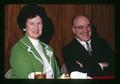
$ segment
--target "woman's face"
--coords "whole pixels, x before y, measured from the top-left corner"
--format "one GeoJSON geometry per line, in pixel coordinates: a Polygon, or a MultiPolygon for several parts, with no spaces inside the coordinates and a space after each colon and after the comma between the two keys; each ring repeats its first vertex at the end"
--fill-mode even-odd
{"type": "Polygon", "coordinates": [[[43,26],[41,17],[36,15],[36,17],[29,19],[27,19],[26,26],[26,32],[30,38],[31,37],[33,39],[37,39],[40,35],[41,37],[42,32],[42,28],[43,26]]]}

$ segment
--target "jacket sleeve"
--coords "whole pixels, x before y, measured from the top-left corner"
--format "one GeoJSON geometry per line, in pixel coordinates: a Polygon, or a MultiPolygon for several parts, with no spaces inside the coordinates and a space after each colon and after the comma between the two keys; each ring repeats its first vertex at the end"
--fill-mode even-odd
{"type": "Polygon", "coordinates": [[[55,79],[59,79],[61,75],[60,69],[58,65],[58,63],[55,57],[54,56],[54,61],[55,73],[54,71],[55,75],[55,79]]]}
{"type": "Polygon", "coordinates": [[[11,55],[10,62],[12,69],[12,77],[10,78],[21,78],[19,79],[25,78],[23,79],[28,78],[28,75],[31,71],[32,73],[32,65],[30,61],[30,57],[28,57],[27,53],[28,54],[26,49],[26,51],[19,46],[15,46],[12,50],[11,55]]]}

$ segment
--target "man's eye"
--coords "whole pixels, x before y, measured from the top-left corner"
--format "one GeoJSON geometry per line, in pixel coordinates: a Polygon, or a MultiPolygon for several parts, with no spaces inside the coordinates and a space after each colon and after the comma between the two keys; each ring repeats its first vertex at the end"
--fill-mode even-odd
{"type": "Polygon", "coordinates": [[[34,25],[34,23],[30,23],[30,25],[34,25]]]}
{"type": "Polygon", "coordinates": [[[91,24],[88,24],[87,27],[91,27],[91,24]]]}
{"type": "Polygon", "coordinates": [[[84,27],[82,26],[78,26],[80,27],[75,27],[73,28],[81,29],[84,27]]]}
{"type": "Polygon", "coordinates": [[[37,24],[41,25],[43,23],[40,22],[37,24]]]}

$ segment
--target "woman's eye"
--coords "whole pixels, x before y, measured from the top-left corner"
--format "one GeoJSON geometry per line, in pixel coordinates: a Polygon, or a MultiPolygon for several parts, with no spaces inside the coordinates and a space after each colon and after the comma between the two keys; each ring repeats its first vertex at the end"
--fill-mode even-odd
{"type": "Polygon", "coordinates": [[[30,23],[30,25],[34,25],[34,23],[30,23]]]}

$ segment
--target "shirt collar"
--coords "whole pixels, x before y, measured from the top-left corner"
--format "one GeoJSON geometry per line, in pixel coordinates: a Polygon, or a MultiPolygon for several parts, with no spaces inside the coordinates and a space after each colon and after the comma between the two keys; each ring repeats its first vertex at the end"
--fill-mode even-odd
{"type": "Polygon", "coordinates": [[[33,45],[38,45],[39,43],[39,39],[33,39],[28,36],[28,38],[31,42],[33,45]]]}
{"type": "MultiPolygon", "coordinates": [[[[81,40],[77,37],[76,36],[77,41],[83,45],[87,44],[86,43],[86,42],[81,40]]],[[[88,41],[87,41],[90,45],[91,39],[88,41]]]]}

